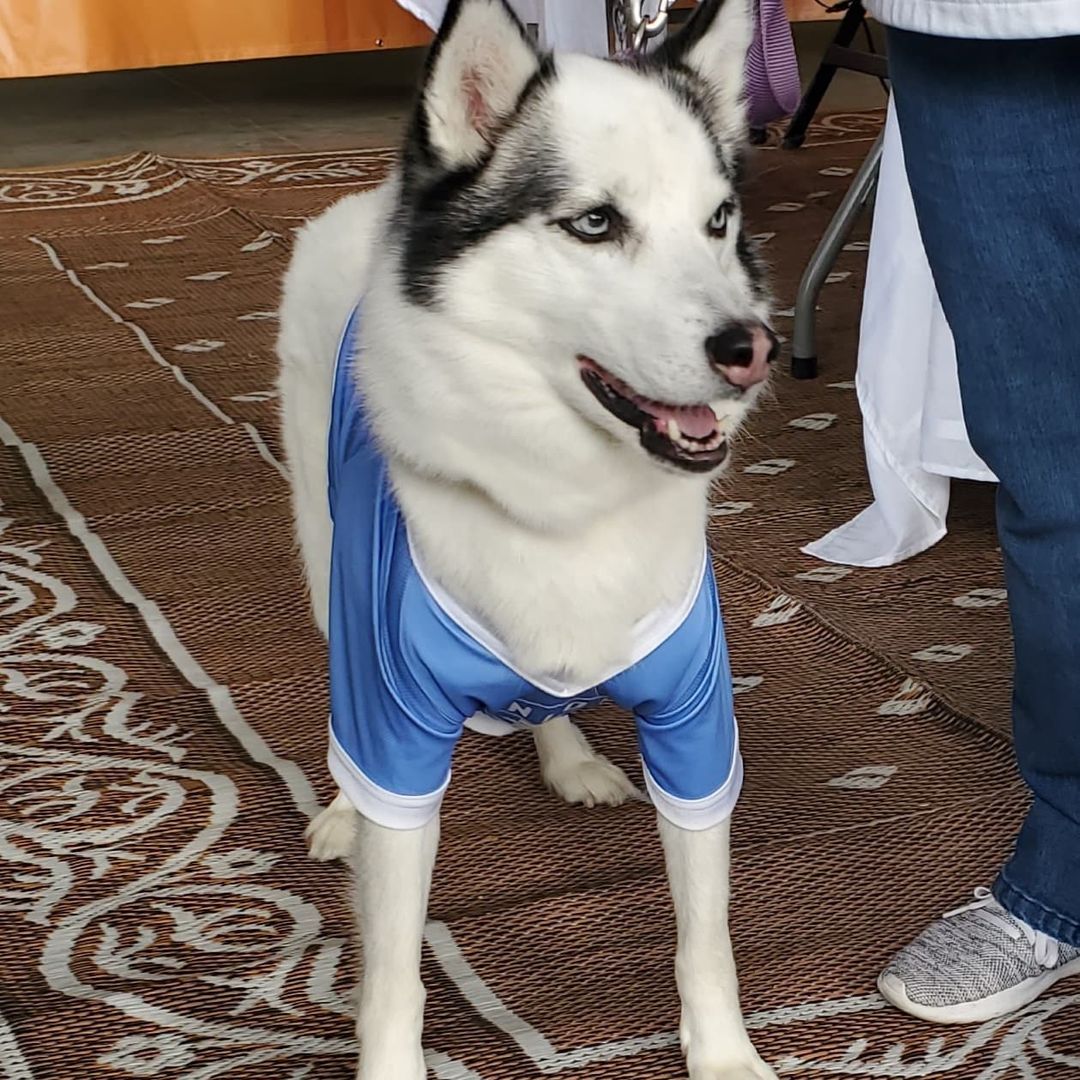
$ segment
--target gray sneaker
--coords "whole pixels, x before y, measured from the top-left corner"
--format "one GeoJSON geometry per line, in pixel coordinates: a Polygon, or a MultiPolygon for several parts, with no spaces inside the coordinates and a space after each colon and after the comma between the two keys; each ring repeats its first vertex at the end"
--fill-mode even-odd
{"type": "Polygon", "coordinates": [[[1056,982],[1080,971],[1080,950],[1040,933],[1006,911],[986,888],[975,890],[975,901],[946,914],[895,956],[878,980],[878,987],[885,1000],[904,1012],[923,1020],[945,1024],[981,1023],[1007,1014],[1030,1004],[1056,982]]]}

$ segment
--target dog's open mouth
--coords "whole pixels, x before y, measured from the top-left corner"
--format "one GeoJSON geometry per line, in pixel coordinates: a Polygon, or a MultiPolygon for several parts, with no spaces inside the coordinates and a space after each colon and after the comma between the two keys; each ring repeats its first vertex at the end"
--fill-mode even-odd
{"type": "Polygon", "coordinates": [[[615,417],[638,430],[642,447],[656,458],[688,471],[706,472],[717,468],[727,457],[727,442],[714,412],[709,405],[675,406],[652,400],[637,393],[624,382],[587,357],[578,356],[582,381],[598,401],[615,417]]]}

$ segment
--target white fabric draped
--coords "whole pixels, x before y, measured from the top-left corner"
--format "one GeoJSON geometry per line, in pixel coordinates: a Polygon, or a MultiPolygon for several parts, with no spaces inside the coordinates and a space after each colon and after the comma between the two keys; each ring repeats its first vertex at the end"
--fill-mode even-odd
{"type": "MultiPolygon", "coordinates": [[[[604,0],[510,0],[510,5],[525,23],[537,26],[541,45],[546,48],[587,53],[594,55],[606,55],[608,51],[607,16],[604,0]]],[[[400,5],[433,29],[438,29],[448,0],[396,0],[400,5]]]]}
{"type": "Polygon", "coordinates": [[[864,446],[874,502],[856,517],[802,550],[828,562],[867,567],[892,565],[926,550],[945,535],[951,477],[988,481],[996,479],[970,446],[962,412],[953,339],[939,302],[923,248],[907,179],[897,119],[889,104],[864,295],[856,384],[864,425],[864,446]]]}

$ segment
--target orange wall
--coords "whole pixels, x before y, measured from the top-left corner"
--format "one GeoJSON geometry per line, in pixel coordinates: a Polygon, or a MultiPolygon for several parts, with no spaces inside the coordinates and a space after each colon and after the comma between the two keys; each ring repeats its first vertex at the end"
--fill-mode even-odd
{"type": "MultiPolygon", "coordinates": [[[[431,36],[426,27],[391,0],[0,0],[0,77],[58,74],[241,59],[426,45],[431,36]]],[[[832,17],[814,0],[785,0],[792,21],[832,17]]]]}
{"type": "Polygon", "coordinates": [[[0,0],[0,77],[84,72],[250,58],[401,47],[423,44],[430,40],[430,31],[391,0],[0,0]]]}
{"type": "Polygon", "coordinates": [[[829,13],[824,6],[818,4],[816,0],[785,0],[788,16],[791,21],[795,22],[840,19],[843,13],[829,13]]]}

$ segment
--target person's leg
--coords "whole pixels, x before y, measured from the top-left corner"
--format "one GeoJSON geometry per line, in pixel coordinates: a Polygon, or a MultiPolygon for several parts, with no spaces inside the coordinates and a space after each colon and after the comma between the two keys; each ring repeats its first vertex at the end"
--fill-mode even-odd
{"type": "Polygon", "coordinates": [[[892,31],[889,58],[906,165],[925,249],[956,345],[964,414],[973,446],[999,478],[998,518],[1015,644],[1013,719],[1018,763],[1035,799],[1011,857],[995,884],[994,895],[1007,912],[1056,941],[1080,947],[1080,42],[1078,38],[1022,42],[961,41],[892,31]]]}

